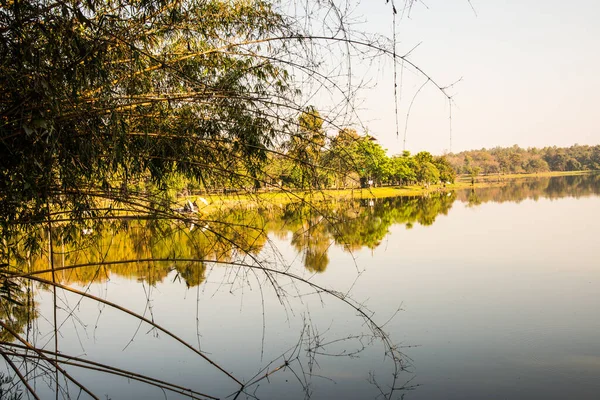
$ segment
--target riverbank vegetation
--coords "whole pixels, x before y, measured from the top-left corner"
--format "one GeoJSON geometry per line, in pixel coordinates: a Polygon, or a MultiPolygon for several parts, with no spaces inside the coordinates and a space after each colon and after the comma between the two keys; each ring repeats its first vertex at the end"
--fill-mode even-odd
{"type": "MultiPolygon", "coordinates": [[[[360,135],[353,129],[342,129],[332,138],[320,132],[321,143],[308,149],[287,151],[294,147],[294,143],[286,143],[279,150],[268,155],[266,166],[256,178],[246,180],[244,188],[234,188],[215,186],[209,187],[182,178],[173,180],[170,185],[173,194],[184,195],[193,193],[207,195],[214,201],[227,201],[232,198],[256,200],[252,193],[260,192],[262,199],[286,199],[314,197],[344,198],[357,196],[388,197],[399,195],[412,195],[445,188],[462,188],[468,185],[481,187],[502,182],[511,179],[584,173],[600,170],[600,146],[582,146],[576,145],[566,148],[549,147],[524,149],[517,147],[474,150],[435,156],[425,150],[413,155],[406,151],[399,155],[388,156],[386,149],[379,145],[374,137],[367,135],[360,135]],[[280,196],[269,192],[283,192],[280,196]]],[[[320,119],[318,111],[311,108],[311,114],[316,120],[320,119]]]]}

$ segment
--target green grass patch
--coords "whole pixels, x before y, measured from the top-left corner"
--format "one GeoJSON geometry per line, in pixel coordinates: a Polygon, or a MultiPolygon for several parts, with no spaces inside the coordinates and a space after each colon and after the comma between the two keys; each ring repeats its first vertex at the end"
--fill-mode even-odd
{"type": "Polygon", "coordinates": [[[210,205],[206,206],[201,202],[197,200],[200,210],[204,213],[209,213],[218,209],[239,207],[251,207],[281,205],[294,202],[309,202],[383,198],[403,196],[417,196],[429,193],[443,191],[501,186],[515,180],[542,178],[558,176],[568,176],[588,174],[593,171],[569,171],[567,172],[550,172],[526,174],[484,175],[477,176],[472,185],[470,176],[464,175],[458,177],[455,183],[443,185],[430,185],[426,187],[421,185],[374,187],[362,189],[332,189],[307,191],[295,190],[276,190],[264,192],[237,194],[220,194],[193,196],[177,200],[182,204],[187,198],[193,201],[201,197],[207,200],[210,205]]]}

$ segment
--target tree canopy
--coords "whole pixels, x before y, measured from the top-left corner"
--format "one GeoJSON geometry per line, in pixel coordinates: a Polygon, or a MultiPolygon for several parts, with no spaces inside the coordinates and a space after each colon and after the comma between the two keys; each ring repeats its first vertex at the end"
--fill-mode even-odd
{"type": "Polygon", "coordinates": [[[293,99],[287,71],[276,61],[286,46],[265,44],[270,38],[293,34],[292,25],[266,1],[151,1],[129,2],[92,0],[87,2],[72,1],[51,3],[39,1],[9,2],[0,9],[0,79],[2,132],[0,169],[3,215],[24,217],[25,208],[36,211],[50,197],[60,194],[64,202],[74,201],[73,208],[91,206],[77,203],[97,191],[104,193],[144,177],[160,186],[174,172],[202,181],[207,185],[239,174],[252,176],[263,161],[279,127],[275,119],[279,104],[290,107],[293,99]],[[33,200],[32,207],[24,207],[33,200]]]}

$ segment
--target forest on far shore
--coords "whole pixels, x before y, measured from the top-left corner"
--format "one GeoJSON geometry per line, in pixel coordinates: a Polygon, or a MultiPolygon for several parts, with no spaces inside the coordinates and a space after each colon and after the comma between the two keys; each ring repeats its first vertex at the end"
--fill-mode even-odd
{"type": "Polygon", "coordinates": [[[570,147],[557,147],[531,148],[525,149],[515,145],[507,148],[497,147],[490,149],[472,150],[446,155],[447,160],[455,171],[459,174],[494,174],[527,173],[554,171],[600,170],[600,145],[593,146],[576,144],[570,147]]]}

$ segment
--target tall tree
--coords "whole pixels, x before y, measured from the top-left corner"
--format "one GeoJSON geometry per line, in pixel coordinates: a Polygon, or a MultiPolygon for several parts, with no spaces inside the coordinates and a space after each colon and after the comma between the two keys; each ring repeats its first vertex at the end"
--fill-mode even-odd
{"type": "Polygon", "coordinates": [[[318,187],[320,182],[319,175],[322,175],[320,169],[321,155],[323,152],[326,141],[326,137],[323,128],[323,119],[317,109],[313,106],[309,106],[299,115],[298,122],[298,128],[296,134],[292,135],[286,146],[288,150],[288,154],[295,163],[294,174],[299,180],[299,187],[318,187]]]}
{"type": "Polygon", "coordinates": [[[334,182],[336,187],[345,187],[349,185],[356,185],[358,182],[358,169],[357,165],[358,161],[358,144],[360,137],[356,130],[348,128],[339,129],[338,135],[331,139],[330,147],[324,156],[324,165],[334,174],[334,182]]]}
{"type": "Polygon", "coordinates": [[[444,155],[439,157],[435,157],[433,163],[439,171],[439,179],[443,182],[447,182],[454,183],[456,177],[456,173],[448,160],[444,155]]]}
{"type": "Polygon", "coordinates": [[[429,184],[438,182],[440,178],[440,174],[437,168],[434,164],[434,158],[429,152],[423,151],[418,153],[414,156],[415,162],[415,166],[416,180],[424,184],[429,184]]]}
{"type": "Polygon", "coordinates": [[[368,135],[360,138],[357,149],[358,157],[358,162],[357,164],[359,175],[362,181],[373,181],[374,184],[386,183],[390,175],[390,164],[385,149],[380,146],[372,137],[368,135]]]}

